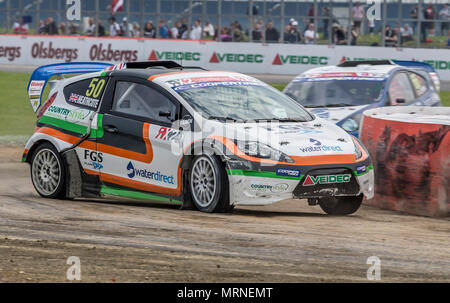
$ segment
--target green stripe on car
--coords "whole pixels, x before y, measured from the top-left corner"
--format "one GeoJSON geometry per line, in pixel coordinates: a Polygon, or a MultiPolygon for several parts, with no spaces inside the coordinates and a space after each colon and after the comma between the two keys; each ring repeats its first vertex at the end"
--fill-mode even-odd
{"type": "MultiPolygon", "coordinates": [[[[39,123],[50,125],[66,130],[70,131],[84,135],[87,133],[87,127],[85,126],[70,122],[55,118],[44,115],[39,121],[39,123]]],[[[104,136],[104,131],[102,125],[103,115],[98,113],[97,120],[97,129],[91,129],[90,137],[96,138],[100,138],[104,136]]]]}
{"type": "Polygon", "coordinates": [[[144,200],[151,200],[170,203],[178,204],[182,204],[182,201],[177,200],[163,197],[156,195],[150,194],[134,191],[122,189],[118,189],[105,186],[101,186],[101,194],[105,194],[118,196],[137,199],[144,200]]]}

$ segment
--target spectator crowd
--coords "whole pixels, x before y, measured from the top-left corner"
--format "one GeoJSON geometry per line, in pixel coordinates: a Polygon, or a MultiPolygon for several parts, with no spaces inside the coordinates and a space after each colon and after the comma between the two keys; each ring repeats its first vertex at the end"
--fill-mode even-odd
{"type": "MultiPolygon", "coordinates": [[[[49,17],[44,21],[40,20],[38,25],[37,34],[48,35],[81,35],[92,36],[133,37],[202,40],[202,39],[223,41],[244,42],[249,41],[258,42],[275,43],[279,42],[295,44],[301,43],[308,44],[315,44],[319,40],[330,40],[332,44],[341,45],[357,45],[362,32],[362,24],[367,19],[367,25],[369,35],[376,35],[375,21],[366,17],[365,9],[358,0],[352,8],[351,13],[352,26],[341,25],[328,7],[323,7],[321,14],[314,11],[314,4],[311,5],[302,23],[306,26],[299,28],[299,22],[292,17],[281,35],[273,21],[264,22],[263,18],[252,16],[251,29],[245,30],[237,20],[228,25],[217,29],[208,21],[195,20],[189,26],[184,17],[177,21],[170,27],[163,18],[155,25],[150,19],[141,27],[137,22],[129,23],[127,17],[117,20],[114,15],[108,19],[109,24],[105,27],[100,20],[96,22],[91,17],[83,27],[73,22],[59,22],[57,25],[53,17],[49,17]],[[316,26],[320,26],[320,33],[316,26]]],[[[441,36],[448,35],[447,45],[450,49],[450,11],[449,4],[445,4],[439,9],[431,3],[422,7],[415,5],[409,14],[413,23],[396,24],[392,29],[388,24],[384,29],[386,46],[399,47],[405,42],[414,40],[415,33],[419,34],[421,42],[431,42],[430,37],[436,36],[436,24],[440,24],[440,30],[441,36]],[[419,16],[422,21],[418,29],[418,22],[419,16]]],[[[27,34],[30,30],[23,17],[12,25],[15,34],[27,34]]],[[[253,7],[253,15],[257,15],[257,8],[253,7]]],[[[374,42],[374,46],[379,44],[374,42]]]]}

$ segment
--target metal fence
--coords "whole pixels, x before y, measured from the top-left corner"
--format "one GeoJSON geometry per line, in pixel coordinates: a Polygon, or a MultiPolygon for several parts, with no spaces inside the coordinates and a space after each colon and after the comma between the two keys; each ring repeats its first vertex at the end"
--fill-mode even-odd
{"type": "MultiPolygon", "coordinates": [[[[152,21],[156,31],[156,38],[160,37],[159,26],[161,21],[170,29],[175,26],[176,21],[184,19],[190,32],[195,20],[199,20],[203,32],[206,20],[214,26],[214,35],[210,36],[203,35],[201,39],[215,39],[219,41],[243,41],[263,43],[271,42],[290,43],[305,43],[305,32],[312,23],[316,32],[310,44],[336,44],[405,47],[447,48],[450,41],[450,10],[444,6],[449,0],[418,1],[402,0],[378,0],[381,18],[372,22],[366,17],[360,22],[354,13],[359,1],[327,0],[282,0],[278,1],[208,0],[124,0],[123,9],[115,14],[117,21],[121,22],[125,16],[129,24],[136,24],[141,30],[136,36],[142,36],[142,29],[147,21],[152,21]],[[271,21],[279,35],[279,39],[268,41],[265,28],[271,21]],[[301,40],[291,39],[296,30],[301,34],[301,40]]],[[[14,33],[14,29],[24,20],[28,27],[27,34],[37,34],[50,16],[58,26],[64,23],[67,29],[71,24],[66,17],[66,0],[0,0],[0,33],[14,33]]],[[[81,20],[72,24],[77,30],[69,34],[83,35],[87,24],[87,17],[94,18],[96,24],[100,21],[108,34],[110,25],[108,20],[111,15],[111,0],[81,0],[81,20]]],[[[364,12],[375,3],[366,0],[360,2],[364,12]]]]}

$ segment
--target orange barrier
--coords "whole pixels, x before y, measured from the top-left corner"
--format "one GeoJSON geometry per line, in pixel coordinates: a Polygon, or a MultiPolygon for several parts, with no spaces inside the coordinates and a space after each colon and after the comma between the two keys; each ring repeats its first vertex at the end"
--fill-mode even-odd
{"type": "Polygon", "coordinates": [[[412,214],[436,217],[450,216],[450,108],[428,108],[404,107],[404,109],[392,108],[376,109],[365,112],[361,129],[361,139],[371,155],[374,163],[375,179],[375,194],[374,198],[364,203],[381,208],[401,211],[412,214]],[[389,110],[395,114],[390,116],[389,110]],[[436,121],[436,125],[429,122],[436,121]]]}

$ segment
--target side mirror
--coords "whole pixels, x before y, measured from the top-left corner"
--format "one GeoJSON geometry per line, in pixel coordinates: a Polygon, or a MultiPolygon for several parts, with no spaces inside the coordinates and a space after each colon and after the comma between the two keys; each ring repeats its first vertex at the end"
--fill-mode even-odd
{"type": "Polygon", "coordinates": [[[399,99],[396,99],[396,103],[398,104],[402,104],[406,103],[405,99],[401,98],[397,98],[399,99]]]}

